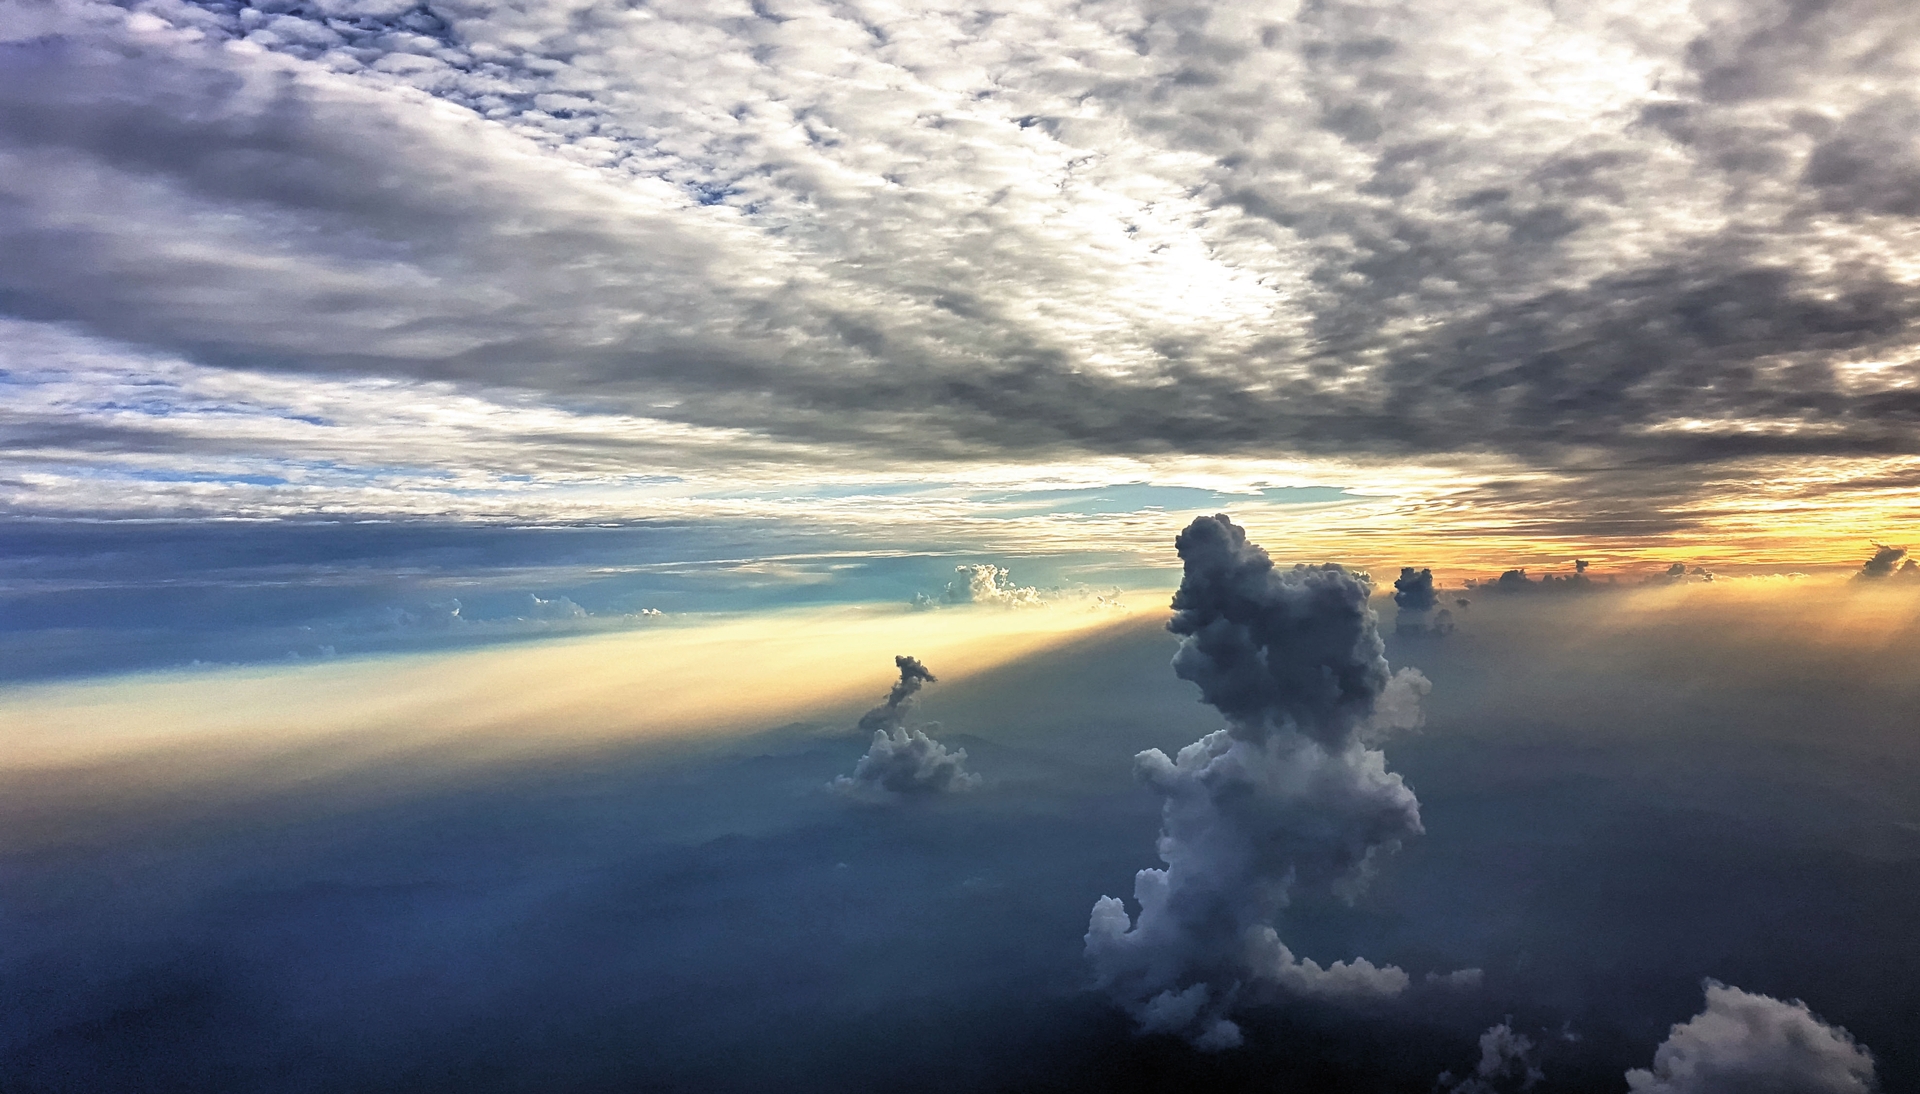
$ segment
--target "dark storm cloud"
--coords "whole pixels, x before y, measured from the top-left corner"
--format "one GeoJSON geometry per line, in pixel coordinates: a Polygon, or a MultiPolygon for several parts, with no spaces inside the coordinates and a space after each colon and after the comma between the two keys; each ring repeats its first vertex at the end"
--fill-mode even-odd
{"type": "Polygon", "coordinates": [[[1274,926],[1295,891],[1352,893],[1364,886],[1379,854],[1422,831],[1415,795],[1367,743],[1382,715],[1406,719],[1426,681],[1416,674],[1391,675],[1368,601],[1371,588],[1365,577],[1332,565],[1281,570],[1224,515],[1197,518],[1175,541],[1185,568],[1168,629],[1183,637],[1172,665],[1229,724],[1169,757],[1156,748],[1136,756],[1136,775],[1165,799],[1158,849],[1165,866],[1136,874],[1137,917],[1117,897],[1104,897],[1093,907],[1085,948],[1100,984],[1148,1031],[1179,1034],[1207,1051],[1238,1046],[1244,1034],[1229,1012],[1273,990],[1300,996],[1351,1001],[1395,996],[1409,985],[1404,971],[1358,958],[1325,966],[1292,953],[1274,926]]]}
{"type": "Polygon", "coordinates": [[[896,655],[895,660],[898,676],[884,703],[866,712],[859,721],[858,728],[863,732],[871,730],[892,728],[900,725],[914,697],[926,683],[937,682],[935,676],[918,659],[908,655],[896,655]]]}
{"type": "Polygon", "coordinates": [[[1885,0],[1592,12],[1486,0],[1462,20],[1416,5],[1356,3],[1032,9],[978,18],[906,8],[873,24],[833,10],[798,18],[568,6],[148,3],[139,11],[70,0],[16,11],[0,71],[0,241],[17,259],[0,272],[4,310],[209,364],[439,380],[524,389],[539,398],[866,452],[866,458],[1198,453],[1438,456],[1485,452],[1587,471],[1620,531],[1676,519],[1630,490],[1632,465],[1920,454],[1910,346],[1920,297],[1893,244],[1920,209],[1920,159],[1907,139],[1920,117],[1920,13],[1885,0]]]}
{"type": "Polygon", "coordinates": [[[1434,608],[1438,602],[1431,570],[1403,567],[1399,577],[1393,584],[1394,591],[1393,598],[1397,607],[1403,611],[1415,613],[1423,613],[1434,608]]]}
{"type": "Polygon", "coordinates": [[[1864,580],[1875,580],[1888,578],[1897,575],[1906,576],[1916,571],[1916,566],[1913,560],[1907,558],[1908,552],[1906,548],[1875,543],[1875,553],[1865,561],[1855,577],[1864,580]]]}
{"type": "Polygon", "coordinates": [[[858,729],[873,732],[871,747],[858,761],[851,775],[837,776],[830,785],[836,790],[854,796],[919,796],[968,790],[979,786],[981,777],[966,771],[967,751],[963,748],[950,751],[921,728],[903,725],[920,689],[937,678],[913,656],[897,655],[895,661],[899,675],[885,702],[862,715],[858,729]]]}
{"type": "Polygon", "coordinates": [[[1747,1094],[1776,1091],[1786,1094],[1870,1094],[1877,1089],[1873,1056],[1844,1029],[1821,1022],[1802,1001],[1784,1001],[1707,980],[1705,1010],[1687,1022],[1677,1024],[1655,1053],[1652,1069],[1633,1069],[1626,1074],[1632,1094],[1747,1094]]]}

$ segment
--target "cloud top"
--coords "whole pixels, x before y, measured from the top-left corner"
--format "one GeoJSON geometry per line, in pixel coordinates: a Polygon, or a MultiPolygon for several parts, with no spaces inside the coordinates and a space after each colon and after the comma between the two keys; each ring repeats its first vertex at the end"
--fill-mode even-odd
{"type": "Polygon", "coordinates": [[[1705,985],[1706,1008],[1689,1021],[1675,1025],[1666,1041],[1657,1048],[1651,1069],[1631,1069],[1625,1077],[1632,1094],[1868,1094],[1877,1089],[1873,1056],[1844,1029],[1822,1022],[1800,1001],[1784,1001],[1709,980],[1705,985]]]}
{"type": "Polygon", "coordinates": [[[1394,591],[1393,598],[1396,605],[1402,611],[1413,613],[1423,613],[1433,609],[1439,603],[1431,570],[1424,568],[1417,570],[1411,567],[1403,567],[1399,577],[1393,584],[1394,591]]]}

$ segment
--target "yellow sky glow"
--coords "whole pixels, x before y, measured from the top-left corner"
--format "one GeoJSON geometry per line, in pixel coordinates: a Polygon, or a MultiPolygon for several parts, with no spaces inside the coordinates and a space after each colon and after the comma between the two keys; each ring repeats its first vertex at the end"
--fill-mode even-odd
{"type": "Polygon", "coordinates": [[[918,655],[944,680],[967,677],[1109,627],[1152,624],[1165,600],[1153,597],[1132,610],[1063,604],[1023,610],[989,608],[916,612],[890,607],[843,607],[769,613],[743,618],[449,653],[419,654],[280,667],[173,672],[0,690],[0,828],[9,844],[73,836],[73,809],[135,812],[142,803],[259,797],[373,769],[418,783],[637,743],[688,743],[807,720],[847,723],[884,697],[894,678],[894,654],[918,655]]]}

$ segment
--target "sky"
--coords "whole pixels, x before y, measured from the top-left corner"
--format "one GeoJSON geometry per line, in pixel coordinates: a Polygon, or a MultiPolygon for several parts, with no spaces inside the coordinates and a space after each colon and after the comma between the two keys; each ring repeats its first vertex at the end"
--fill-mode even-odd
{"type": "Polygon", "coordinates": [[[84,3],[8,3],[0,78],[6,268],[0,271],[8,512],[37,519],[405,519],[544,524],[759,518],[814,530],[1030,547],[1099,541],[1145,552],[1177,530],[1049,511],[1053,491],[1134,483],[1250,493],[1270,486],[1330,488],[1369,498],[1366,513],[1314,527],[1316,547],[1363,525],[1459,566],[1605,555],[1638,564],[1707,551],[1723,566],[1834,567],[1907,530],[1915,475],[1912,219],[1920,210],[1920,157],[1912,143],[1920,16],[1897,2],[1143,4],[723,4],[84,3]]]}
{"type": "Polygon", "coordinates": [[[1920,1092],[1920,951],[1906,926],[1920,854],[1920,664],[1920,61],[1920,7],[1897,0],[985,0],[0,0],[0,1091],[1236,1090],[1920,1092]]]}

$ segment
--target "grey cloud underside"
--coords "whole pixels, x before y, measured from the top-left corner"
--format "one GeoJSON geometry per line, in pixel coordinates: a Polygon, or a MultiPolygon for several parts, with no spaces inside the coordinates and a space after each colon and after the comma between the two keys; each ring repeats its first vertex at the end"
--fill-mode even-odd
{"type": "Polygon", "coordinates": [[[1920,211],[1919,13],[1904,3],[1710,4],[1667,14],[1642,6],[1558,14],[1492,1],[1443,16],[1410,4],[1321,3],[1286,12],[1102,4],[1055,12],[900,12],[890,20],[837,8],[769,7],[757,15],[595,5],[514,10],[478,3],[376,6],[134,4],[205,40],[124,25],[122,8],[22,4],[0,61],[0,308],[214,365],[434,379],[522,389],[573,408],[616,410],[915,458],[1044,453],[1504,454],[1622,482],[1636,467],[1768,457],[1920,455],[1920,392],[1909,355],[1920,297],[1902,245],[1920,211]],[[1864,382],[1840,367],[1860,360],[1886,366],[1864,382]],[[1465,53],[1481,36],[1499,59],[1465,53]]]}

